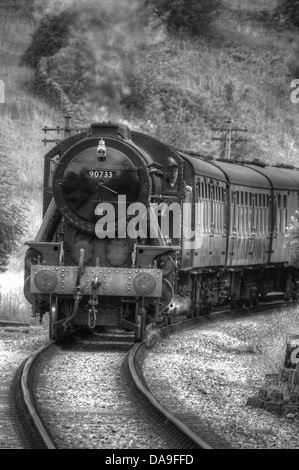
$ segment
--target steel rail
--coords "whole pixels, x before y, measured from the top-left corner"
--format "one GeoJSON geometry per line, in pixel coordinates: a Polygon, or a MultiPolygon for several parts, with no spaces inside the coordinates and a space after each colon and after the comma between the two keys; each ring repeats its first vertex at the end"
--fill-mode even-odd
{"type": "Polygon", "coordinates": [[[36,411],[35,407],[33,403],[33,399],[32,394],[30,388],[30,375],[35,362],[40,356],[44,352],[49,348],[55,346],[55,341],[51,340],[45,345],[44,345],[32,355],[29,358],[26,362],[23,369],[21,377],[21,387],[25,406],[28,413],[32,421],[34,428],[44,445],[45,449],[54,449],[56,448],[52,440],[42,422],[36,411]]]}
{"type": "Polygon", "coordinates": [[[160,415],[183,435],[198,449],[211,449],[213,448],[191,430],[183,423],[177,418],[163,407],[141,381],[135,365],[136,360],[136,356],[143,343],[141,343],[133,346],[129,353],[128,358],[128,362],[130,373],[135,385],[138,390],[154,409],[157,410],[160,415]]]}

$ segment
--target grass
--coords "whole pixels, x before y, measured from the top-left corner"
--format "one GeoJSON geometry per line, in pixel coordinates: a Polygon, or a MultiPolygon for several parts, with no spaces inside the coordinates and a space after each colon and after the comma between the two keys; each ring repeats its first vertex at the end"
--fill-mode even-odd
{"type": "Polygon", "coordinates": [[[250,354],[248,361],[252,363],[252,370],[249,374],[249,377],[258,377],[262,380],[267,373],[278,373],[284,362],[286,349],[286,342],[287,336],[291,333],[299,333],[299,318],[298,311],[299,305],[284,307],[271,313],[260,315],[250,318],[244,318],[242,325],[234,324],[230,321],[226,325],[223,322],[223,330],[228,330],[230,335],[237,338],[242,341],[242,345],[237,348],[240,354],[246,353],[250,354]],[[244,334],[244,323],[247,326],[244,334]]]}
{"type": "Polygon", "coordinates": [[[43,155],[47,151],[41,141],[43,137],[42,129],[43,125],[56,125],[62,123],[62,116],[55,110],[51,109],[43,99],[35,96],[30,91],[34,72],[28,68],[19,66],[20,58],[30,40],[30,35],[34,27],[31,20],[17,11],[2,9],[0,4],[0,78],[5,82],[5,104],[0,104],[0,142],[4,145],[10,167],[14,168],[18,185],[18,194],[28,206],[27,216],[28,224],[28,230],[22,239],[18,249],[9,259],[8,270],[4,273],[0,273],[0,291],[1,297],[0,318],[24,321],[30,321],[31,307],[23,296],[24,272],[24,254],[27,248],[24,244],[25,240],[34,239],[42,218],[43,155]]]}
{"type": "Polygon", "coordinates": [[[148,82],[151,90],[144,116],[154,127],[154,134],[168,143],[180,146],[182,142],[188,148],[195,150],[205,149],[218,157],[218,144],[212,140],[217,135],[212,129],[222,125],[227,117],[232,118],[236,126],[249,129],[249,142],[242,150],[240,157],[253,158],[258,157],[267,162],[276,163],[286,161],[297,164],[298,153],[296,135],[297,107],[290,102],[290,79],[286,76],[289,59],[295,52],[295,45],[284,40],[280,43],[274,31],[266,35],[264,30],[257,34],[257,28],[252,27],[239,31],[234,27],[235,23],[232,18],[231,22],[215,24],[214,40],[209,43],[200,39],[197,43],[186,39],[169,41],[163,50],[159,47],[148,56],[148,63],[142,67],[143,87],[140,94],[148,89],[148,82]],[[220,36],[222,45],[219,47],[220,36]]]}

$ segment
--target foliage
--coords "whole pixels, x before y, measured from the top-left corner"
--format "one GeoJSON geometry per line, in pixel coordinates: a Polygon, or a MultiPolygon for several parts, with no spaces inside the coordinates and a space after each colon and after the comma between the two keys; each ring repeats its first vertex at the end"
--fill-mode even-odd
{"type": "Polygon", "coordinates": [[[299,28],[299,1],[297,0],[279,0],[278,6],[276,10],[279,14],[283,16],[287,21],[287,22],[291,24],[297,28],[299,28]]]}
{"type": "Polygon", "coordinates": [[[1,167],[0,180],[0,269],[3,269],[7,263],[8,257],[14,250],[16,248],[21,236],[22,236],[26,227],[26,222],[24,218],[25,207],[16,195],[16,180],[12,169],[8,168],[7,160],[4,154],[0,153],[0,163],[1,167]]]}
{"type": "Polygon", "coordinates": [[[41,57],[53,56],[57,52],[66,45],[68,36],[68,27],[70,20],[70,16],[68,12],[63,12],[59,15],[46,15],[41,21],[35,32],[33,34],[30,44],[22,56],[21,60],[21,64],[36,67],[41,57]]]}
{"type": "Polygon", "coordinates": [[[154,14],[165,22],[169,31],[174,32],[182,30],[192,36],[197,36],[206,31],[210,23],[215,17],[218,12],[221,5],[221,0],[175,0],[171,1],[167,0],[146,0],[146,3],[152,7],[154,14]]]}
{"type": "Polygon", "coordinates": [[[291,222],[289,226],[287,228],[286,237],[286,241],[285,246],[290,250],[292,261],[296,267],[299,267],[299,211],[295,211],[296,216],[291,216],[291,222]]]}

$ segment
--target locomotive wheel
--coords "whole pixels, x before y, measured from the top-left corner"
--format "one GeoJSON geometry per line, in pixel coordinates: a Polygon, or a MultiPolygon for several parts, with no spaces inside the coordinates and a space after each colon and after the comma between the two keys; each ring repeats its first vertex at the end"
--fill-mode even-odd
{"type": "Polygon", "coordinates": [[[49,334],[50,338],[55,340],[59,339],[57,336],[58,332],[57,329],[54,333],[53,323],[57,321],[58,317],[58,301],[57,297],[51,296],[50,308],[49,315],[49,334]]]}
{"type": "Polygon", "coordinates": [[[138,327],[138,329],[135,333],[135,342],[142,342],[144,338],[145,324],[145,319],[144,315],[142,315],[136,314],[136,323],[138,327]]]}
{"type": "Polygon", "coordinates": [[[59,318],[59,301],[57,297],[53,296],[52,295],[50,304],[49,321],[49,334],[50,338],[56,341],[64,339],[67,335],[63,327],[57,328],[54,331],[53,325],[59,318]]]}

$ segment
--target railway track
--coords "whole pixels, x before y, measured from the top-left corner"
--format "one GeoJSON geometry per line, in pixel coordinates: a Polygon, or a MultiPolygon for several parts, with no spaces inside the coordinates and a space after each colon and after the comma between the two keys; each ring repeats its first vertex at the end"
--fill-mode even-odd
{"type": "MultiPolygon", "coordinates": [[[[23,410],[18,409],[15,414],[24,416],[22,427],[33,448],[60,448],[151,449],[202,449],[230,447],[227,441],[210,430],[194,416],[178,413],[174,416],[159,404],[148,388],[142,374],[142,364],[147,351],[147,346],[145,342],[133,346],[131,334],[112,336],[108,334],[77,339],[72,343],[60,345],[50,342],[31,357],[25,364],[21,371],[18,401],[23,410]],[[57,385],[61,376],[68,373],[69,377],[61,387],[57,385]],[[92,391],[89,395],[87,382],[91,376],[98,382],[90,384],[92,391]]],[[[223,311],[171,325],[159,331],[158,336],[163,338],[175,331],[193,327],[198,324],[223,320],[227,318],[249,315],[284,305],[283,302],[272,301],[253,310],[223,311]]]]}

